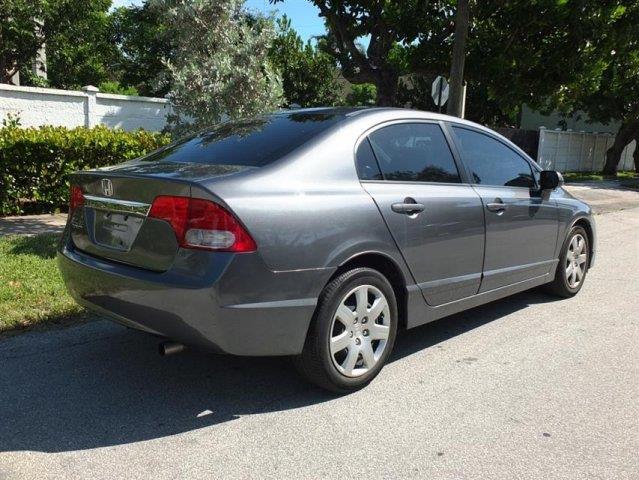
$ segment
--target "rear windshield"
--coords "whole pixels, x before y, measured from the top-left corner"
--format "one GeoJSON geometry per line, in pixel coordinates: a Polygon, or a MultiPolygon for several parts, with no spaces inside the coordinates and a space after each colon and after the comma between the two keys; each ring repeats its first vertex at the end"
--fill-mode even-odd
{"type": "Polygon", "coordinates": [[[321,132],[338,122],[344,116],[330,113],[290,113],[286,112],[255,118],[224,123],[220,125],[181,140],[147,156],[142,160],[149,161],[165,161],[212,164],[217,165],[235,165],[259,167],[269,164],[294,150],[321,132]]]}

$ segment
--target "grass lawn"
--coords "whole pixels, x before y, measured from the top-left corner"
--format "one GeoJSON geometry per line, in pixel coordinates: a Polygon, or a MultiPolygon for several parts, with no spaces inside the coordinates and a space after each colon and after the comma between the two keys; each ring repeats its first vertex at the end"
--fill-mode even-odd
{"type": "Polygon", "coordinates": [[[618,180],[620,186],[637,190],[639,190],[639,175],[631,171],[624,171],[620,172],[617,172],[617,178],[606,177],[602,176],[600,172],[572,172],[562,173],[566,182],[566,183],[585,182],[600,181],[614,179],[618,180]]]}
{"type": "Polygon", "coordinates": [[[85,311],[73,301],[66,291],[55,261],[55,250],[59,235],[55,234],[43,234],[35,236],[10,236],[0,237],[0,336],[23,329],[46,323],[51,324],[66,324],[85,318],[85,311]]]}

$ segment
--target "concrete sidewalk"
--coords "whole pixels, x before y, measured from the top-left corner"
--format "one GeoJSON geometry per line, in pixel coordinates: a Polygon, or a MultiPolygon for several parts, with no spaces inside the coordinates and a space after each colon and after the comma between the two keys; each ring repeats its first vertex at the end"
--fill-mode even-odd
{"type": "Polygon", "coordinates": [[[67,214],[45,214],[43,215],[15,216],[0,218],[0,236],[9,235],[34,235],[44,233],[55,233],[62,232],[67,218],[67,214]]]}

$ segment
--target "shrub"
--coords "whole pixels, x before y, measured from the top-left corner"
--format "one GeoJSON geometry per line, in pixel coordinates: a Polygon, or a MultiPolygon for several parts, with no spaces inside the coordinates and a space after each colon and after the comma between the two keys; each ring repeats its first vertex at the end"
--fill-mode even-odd
{"type": "Polygon", "coordinates": [[[131,132],[99,126],[89,129],[81,127],[70,129],[62,127],[18,128],[14,126],[0,127],[0,215],[52,212],[67,204],[68,190],[68,175],[74,171],[111,165],[141,156],[170,142],[167,135],[140,130],[131,132]]]}

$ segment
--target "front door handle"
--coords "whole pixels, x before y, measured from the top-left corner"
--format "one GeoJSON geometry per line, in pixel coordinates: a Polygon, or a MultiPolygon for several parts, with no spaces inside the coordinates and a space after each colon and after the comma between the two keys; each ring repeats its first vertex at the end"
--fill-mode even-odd
{"type": "Polygon", "coordinates": [[[416,203],[415,200],[409,197],[405,199],[403,203],[395,203],[390,206],[393,212],[410,215],[416,214],[422,212],[425,208],[424,204],[416,203]]]}
{"type": "Polygon", "coordinates": [[[503,212],[507,207],[507,206],[500,198],[496,198],[493,202],[489,203],[486,204],[486,207],[489,211],[494,212],[503,212]]]}

